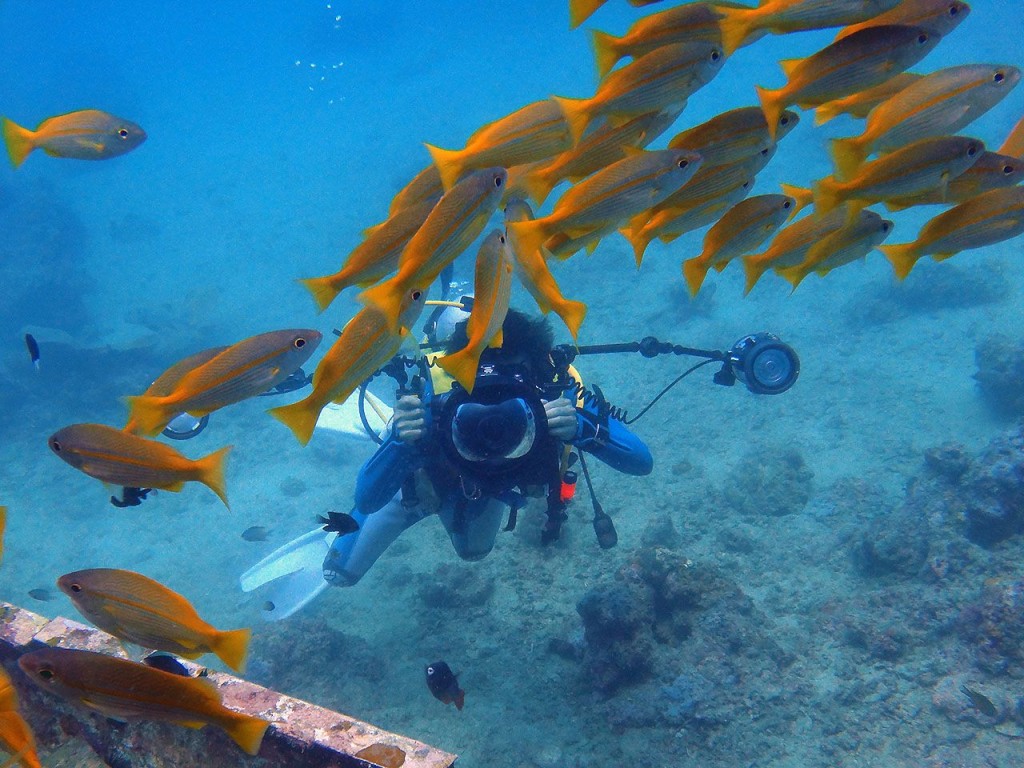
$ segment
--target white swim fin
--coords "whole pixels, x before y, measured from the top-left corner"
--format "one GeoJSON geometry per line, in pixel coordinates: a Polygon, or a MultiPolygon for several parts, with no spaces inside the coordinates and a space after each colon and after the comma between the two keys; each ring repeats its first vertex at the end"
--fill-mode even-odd
{"type": "Polygon", "coordinates": [[[266,621],[275,621],[287,618],[312,601],[329,586],[323,577],[322,564],[335,534],[325,532],[321,526],[279,548],[246,571],[238,579],[243,592],[260,590],[265,598],[262,614],[266,621]]]}

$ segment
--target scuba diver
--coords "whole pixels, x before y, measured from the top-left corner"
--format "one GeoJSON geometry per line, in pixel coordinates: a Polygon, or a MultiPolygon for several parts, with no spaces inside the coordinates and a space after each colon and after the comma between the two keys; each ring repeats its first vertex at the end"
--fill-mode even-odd
{"type": "MultiPolygon", "coordinates": [[[[590,453],[615,469],[631,475],[649,475],[654,462],[646,445],[616,419],[601,397],[584,390],[576,372],[556,354],[549,322],[510,309],[502,327],[502,347],[487,348],[481,356],[472,393],[465,391],[427,357],[420,380],[421,392],[400,387],[391,429],[378,451],[364,464],[357,478],[353,516],[360,530],[336,538],[323,563],[323,579],[335,586],[353,586],[403,531],[428,516],[438,515],[459,558],[478,561],[490,552],[507,513],[510,528],[514,526],[516,513],[529,497],[547,494],[547,520],[541,538],[545,543],[556,540],[566,516],[565,480],[572,480],[567,446],[590,453]]],[[[449,305],[428,323],[428,340],[452,353],[466,346],[466,309],[449,305]]]]}

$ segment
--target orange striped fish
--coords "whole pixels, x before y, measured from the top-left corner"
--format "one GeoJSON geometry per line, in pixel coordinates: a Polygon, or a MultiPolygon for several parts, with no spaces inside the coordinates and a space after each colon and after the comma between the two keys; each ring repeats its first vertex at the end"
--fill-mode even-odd
{"type": "Polygon", "coordinates": [[[51,156],[85,160],[103,160],[124,154],[136,148],[146,139],[146,133],[141,127],[129,121],[99,110],[82,110],[49,118],[41,123],[34,131],[25,128],[6,118],[2,118],[2,131],[11,163],[17,169],[32,151],[39,148],[51,156]]]}
{"type": "Polygon", "coordinates": [[[258,753],[265,732],[270,723],[266,720],[230,710],[223,705],[215,683],[207,677],[186,677],[150,667],[144,664],[89,651],[52,647],[26,653],[17,660],[20,668],[40,688],[107,717],[123,720],[159,720],[195,728],[211,724],[221,727],[247,754],[254,755],[258,753]]]}
{"type": "Polygon", "coordinates": [[[847,216],[845,208],[838,208],[822,216],[807,216],[782,229],[773,239],[766,250],[760,253],[743,257],[746,280],[744,295],[749,293],[766,270],[774,268],[779,269],[797,265],[803,262],[809,250],[818,242],[843,226],[847,216]]]}
{"type": "Polygon", "coordinates": [[[322,410],[330,402],[344,402],[357,387],[397,353],[421,313],[426,296],[425,291],[413,287],[406,295],[399,313],[399,333],[392,333],[386,318],[375,306],[367,306],[346,324],[339,337],[318,364],[312,380],[313,390],[306,398],[291,404],[270,409],[269,413],[290,428],[301,444],[306,445],[311,438],[322,410]]]}
{"type": "Polygon", "coordinates": [[[479,360],[483,350],[489,346],[500,347],[502,343],[502,326],[508,310],[511,294],[514,258],[503,230],[495,230],[484,240],[476,257],[473,306],[466,325],[467,345],[456,352],[436,358],[439,366],[471,393],[474,387],[479,360]]]}
{"type": "Polygon", "coordinates": [[[541,252],[535,251],[528,253],[519,246],[514,236],[507,228],[510,223],[532,220],[534,216],[532,209],[526,202],[518,199],[511,199],[505,209],[506,234],[517,266],[516,273],[523,285],[533,297],[543,314],[553,311],[560,316],[569,330],[575,342],[587,310],[586,304],[567,299],[563,296],[541,252]]]}
{"type": "Polygon", "coordinates": [[[4,668],[0,665],[0,746],[12,755],[11,759],[3,764],[10,767],[19,762],[23,768],[43,768],[37,754],[33,733],[20,714],[17,694],[4,668]]]}
{"type": "Polygon", "coordinates": [[[438,168],[435,164],[431,163],[417,174],[408,184],[393,197],[389,207],[389,217],[394,215],[399,211],[430,199],[438,200],[445,190],[443,186],[438,168]]]}
{"type": "Polygon", "coordinates": [[[399,319],[408,296],[417,291],[424,293],[441,272],[479,236],[500,203],[506,189],[507,173],[504,168],[490,168],[470,173],[444,194],[401,253],[397,275],[363,292],[359,298],[364,304],[376,306],[386,318],[391,335],[399,335],[399,319]]]}
{"type": "Polygon", "coordinates": [[[835,42],[808,58],[779,62],[788,76],[787,84],[779,89],[756,88],[773,137],[779,115],[785,107],[795,104],[805,108],[813,107],[879,84],[915,64],[934,48],[941,37],[918,27],[894,26],[887,25],[867,28],[835,42]]]}
{"type": "MultiPolygon", "coordinates": [[[[147,396],[153,396],[157,397],[169,395],[181,379],[197,367],[204,364],[228,348],[226,347],[215,347],[192,355],[174,364],[158,377],[143,394],[147,396]]],[[[133,434],[138,434],[140,430],[138,423],[134,418],[130,418],[123,430],[133,434]]]]}
{"type": "Polygon", "coordinates": [[[56,584],[69,598],[83,616],[97,627],[123,641],[136,644],[144,648],[169,652],[192,660],[208,653],[214,653],[233,670],[243,671],[251,632],[247,629],[221,631],[204,621],[189,601],[179,594],[156,581],[136,572],[118,569],[100,568],[76,571],[61,576],[56,584]]]}
{"type": "Polygon", "coordinates": [[[668,147],[674,149],[686,149],[700,153],[703,159],[702,167],[704,171],[713,166],[726,165],[743,160],[770,149],[799,124],[799,115],[789,110],[784,110],[778,117],[774,132],[770,132],[763,111],[757,107],[744,107],[722,113],[701,124],[677,134],[670,141],[668,147]]]}
{"type": "Polygon", "coordinates": [[[426,145],[438,169],[445,189],[450,189],[466,171],[484,168],[512,166],[550,159],[571,147],[573,143],[565,117],[560,106],[549,98],[528,105],[482,128],[472,135],[462,150],[447,150],[428,144],[426,145]]]}
{"type": "Polygon", "coordinates": [[[144,395],[125,398],[131,410],[131,420],[144,435],[156,435],[177,415],[185,411],[199,418],[218,409],[263,393],[285,380],[311,356],[321,341],[322,333],[311,329],[275,331],[257,335],[230,346],[222,352],[184,375],[166,395],[144,395]]]}
{"type": "Polygon", "coordinates": [[[922,27],[929,31],[944,36],[950,33],[966,18],[970,11],[970,6],[960,0],[903,0],[896,7],[858,24],[850,25],[839,31],[836,39],[847,36],[866,27],[892,24],[922,27]]]}
{"type": "Polygon", "coordinates": [[[92,477],[118,486],[160,489],[179,492],[187,481],[197,481],[209,486],[228,507],[224,476],[224,459],[232,447],[228,446],[194,462],[166,444],[136,436],[108,426],[97,424],[75,424],[57,431],[48,440],[49,447],[59,457],[73,467],[92,477]]]}
{"type": "Polygon", "coordinates": [[[384,222],[367,231],[365,240],[351,252],[341,270],[331,275],[299,280],[313,296],[321,312],[325,310],[344,289],[351,286],[367,287],[396,271],[401,254],[408,242],[423,224],[440,197],[439,193],[436,198],[430,198],[398,210],[384,222]]]}
{"type": "Polygon", "coordinates": [[[945,183],[911,197],[890,199],[883,202],[890,211],[899,211],[915,205],[938,204],[952,205],[964,202],[988,191],[1016,185],[1024,181],[1024,160],[1007,155],[985,151],[976,163],[959,175],[945,183]]]}
{"type": "Polygon", "coordinates": [[[659,150],[655,151],[636,151],[569,189],[557,202],[551,214],[543,218],[508,224],[509,231],[516,238],[518,247],[528,251],[539,251],[549,237],[560,232],[573,238],[622,221],[659,203],[689,181],[700,167],[701,159],[698,154],[684,150],[659,150]]]}
{"type": "Polygon", "coordinates": [[[878,246],[892,232],[893,222],[883,219],[876,212],[865,210],[860,212],[854,222],[845,224],[817,242],[809,249],[803,261],[799,264],[787,267],[776,267],[775,272],[791,283],[794,291],[805,277],[812,272],[823,276],[834,269],[864,257],[874,248],[878,246]]]}
{"type": "Polygon", "coordinates": [[[871,88],[865,89],[839,99],[829,101],[815,107],[815,125],[821,125],[842,114],[861,119],[866,118],[873,109],[887,99],[921,79],[923,75],[907,72],[902,72],[871,88]]]}

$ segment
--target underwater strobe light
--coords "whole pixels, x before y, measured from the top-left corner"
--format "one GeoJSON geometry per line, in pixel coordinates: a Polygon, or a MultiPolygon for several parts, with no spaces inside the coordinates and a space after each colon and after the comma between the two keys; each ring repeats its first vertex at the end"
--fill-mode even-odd
{"type": "Polygon", "coordinates": [[[753,394],[778,394],[786,391],[795,383],[800,371],[799,359],[793,348],[781,341],[778,336],[767,332],[762,332],[746,336],[737,341],[729,351],[722,369],[715,376],[716,383],[731,384],[738,378],[753,394]]]}

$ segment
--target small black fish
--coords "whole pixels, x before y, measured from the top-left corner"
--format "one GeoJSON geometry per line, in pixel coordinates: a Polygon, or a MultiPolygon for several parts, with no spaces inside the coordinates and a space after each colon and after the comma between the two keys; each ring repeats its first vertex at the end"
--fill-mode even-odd
{"type": "Polygon", "coordinates": [[[336,532],[343,535],[359,530],[359,525],[352,516],[346,513],[340,513],[333,511],[328,511],[326,519],[323,515],[318,515],[317,519],[323,526],[323,530],[327,532],[336,532]]]}
{"type": "Polygon", "coordinates": [[[991,700],[986,696],[977,691],[967,687],[966,685],[961,685],[961,691],[971,702],[972,706],[985,715],[989,717],[995,717],[997,714],[997,709],[991,700]]]}
{"type": "Polygon", "coordinates": [[[153,492],[152,488],[123,487],[122,492],[122,498],[118,499],[115,495],[110,497],[110,503],[117,507],[122,508],[139,505],[146,499],[148,494],[153,492]]]}
{"type": "Polygon", "coordinates": [[[36,588],[28,591],[29,596],[36,600],[45,602],[52,600],[52,594],[50,590],[43,588],[36,588]]]}
{"type": "Polygon", "coordinates": [[[175,657],[169,654],[163,653],[153,653],[141,659],[145,664],[151,667],[167,672],[186,677],[191,677],[189,670],[175,657]]]}
{"type": "Polygon", "coordinates": [[[425,668],[427,686],[434,697],[443,703],[448,704],[454,703],[458,710],[463,709],[465,692],[458,685],[457,677],[445,661],[437,661],[425,668]]]}
{"type": "Polygon", "coordinates": [[[270,533],[269,529],[263,526],[251,526],[244,531],[241,535],[244,540],[252,542],[256,542],[265,541],[270,533]]]}
{"type": "Polygon", "coordinates": [[[29,353],[31,361],[36,370],[40,370],[40,351],[38,343],[31,333],[26,333],[24,337],[25,343],[29,353]]]}

